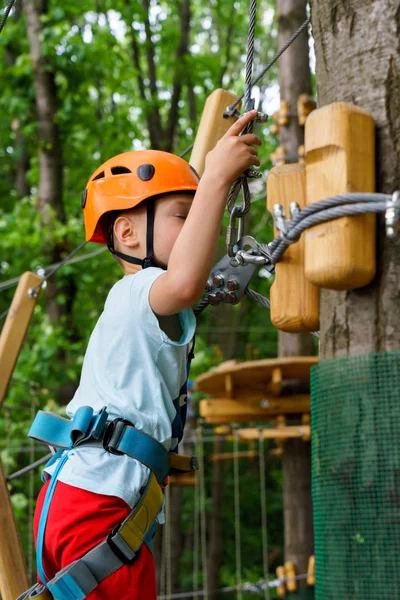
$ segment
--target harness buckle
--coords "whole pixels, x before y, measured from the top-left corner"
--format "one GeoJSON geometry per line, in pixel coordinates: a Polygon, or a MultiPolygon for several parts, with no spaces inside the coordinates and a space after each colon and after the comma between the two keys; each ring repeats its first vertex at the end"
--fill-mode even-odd
{"type": "MultiPolygon", "coordinates": [[[[118,536],[118,532],[121,528],[121,524],[119,524],[107,535],[106,541],[108,545],[112,551],[117,557],[122,562],[126,565],[130,565],[133,564],[137,556],[137,552],[131,551],[131,557],[127,556],[117,544],[113,538],[118,536]]],[[[128,546],[125,544],[127,550],[130,550],[128,546]]]]}
{"type": "Polygon", "coordinates": [[[118,455],[123,455],[124,453],[116,449],[118,444],[127,425],[132,426],[133,428],[133,424],[129,421],[122,418],[116,418],[108,424],[104,432],[102,441],[102,445],[105,450],[111,454],[118,455]]]}

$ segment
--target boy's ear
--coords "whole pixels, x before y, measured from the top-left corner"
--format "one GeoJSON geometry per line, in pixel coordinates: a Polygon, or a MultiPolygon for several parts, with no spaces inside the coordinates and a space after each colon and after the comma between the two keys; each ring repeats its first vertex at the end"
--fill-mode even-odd
{"type": "Polygon", "coordinates": [[[114,227],[114,235],[118,240],[118,241],[126,246],[133,248],[139,246],[139,240],[137,234],[135,222],[125,215],[121,215],[115,220],[114,227]]]}

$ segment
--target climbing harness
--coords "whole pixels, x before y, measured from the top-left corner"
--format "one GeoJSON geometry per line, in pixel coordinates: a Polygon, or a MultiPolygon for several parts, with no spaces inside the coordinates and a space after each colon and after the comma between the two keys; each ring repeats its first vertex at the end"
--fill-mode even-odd
{"type": "Polygon", "coordinates": [[[110,421],[105,407],[96,415],[91,407],[85,406],[78,409],[73,419],[69,420],[47,412],[39,411],[28,434],[31,438],[58,449],[47,465],[49,466],[59,459],[57,466],[48,486],[40,519],[38,532],[37,551],[38,572],[43,585],[37,584],[20,596],[18,600],[27,600],[31,598],[66,600],[82,600],[107,577],[125,564],[132,564],[144,540],[150,548],[157,517],[163,505],[163,494],[161,486],[170,471],[192,471],[198,469],[197,459],[193,456],[185,456],[167,452],[159,442],[143,432],[138,430],[129,421],[119,418],[110,421]],[[59,474],[68,459],[69,451],[81,446],[100,447],[113,454],[129,456],[139,461],[151,470],[151,475],[139,501],[125,520],[111,532],[106,539],[82,557],[55,575],[50,581],[44,570],[42,556],[47,517],[59,474]]]}

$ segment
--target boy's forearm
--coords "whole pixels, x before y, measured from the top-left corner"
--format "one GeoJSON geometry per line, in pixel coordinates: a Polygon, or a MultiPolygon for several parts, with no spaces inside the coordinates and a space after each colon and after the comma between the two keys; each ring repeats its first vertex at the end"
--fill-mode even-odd
{"type": "Polygon", "coordinates": [[[213,264],[216,249],[221,229],[221,225],[229,190],[229,184],[223,181],[214,179],[205,172],[201,180],[186,221],[176,241],[170,256],[168,267],[168,275],[187,289],[189,295],[193,295],[195,302],[201,295],[213,264]]]}

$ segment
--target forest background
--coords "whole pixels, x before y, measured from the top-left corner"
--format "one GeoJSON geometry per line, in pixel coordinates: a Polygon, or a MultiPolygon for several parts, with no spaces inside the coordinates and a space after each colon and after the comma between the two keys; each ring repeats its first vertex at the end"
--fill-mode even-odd
{"type": "MultiPolygon", "coordinates": [[[[0,36],[0,235],[0,314],[9,307],[15,287],[3,283],[23,273],[61,260],[84,239],[80,198],[90,175],[105,159],[124,151],[143,148],[164,149],[178,154],[193,142],[206,97],[218,86],[239,94],[243,91],[249,0],[181,0],[154,2],[147,0],[84,0],[78,3],[68,0],[26,0],[23,7],[19,0],[0,36]],[[40,68],[47,74],[44,82],[38,79],[40,68]]],[[[121,273],[117,264],[103,248],[90,245],[79,256],[96,253],[87,260],[63,267],[49,283],[38,304],[0,418],[0,453],[7,474],[43,455],[46,450],[29,442],[25,434],[38,408],[62,412],[78,385],[85,348],[108,292],[121,273]]],[[[192,369],[192,378],[224,360],[276,357],[277,335],[270,322],[268,311],[246,300],[236,307],[224,306],[206,311],[199,321],[196,356],[192,369]]],[[[256,581],[262,574],[257,462],[241,464],[243,577],[256,581]]],[[[10,483],[10,489],[31,576],[35,576],[31,529],[34,501],[41,486],[39,472],[10,483]]],[[[270,454],[266,476],[268,496],[269,546],[272,568],[282,559],[283,543],[281,467],[279,461],[270,454]]],[[[234,518],[232,465],[226,465],[224,474],[223,531],[220,584],[226,586],[235,582],[234,518]]],[[[180,567],[174,585],[175,590],[190,588],[192,574],[193,490],[184,490],[182,506],[178,559],[180,567]]],[[[259,1],[254,73],[258,73],[277,51],[273,1],[259,1]]],[[[260,242],[272,239],[271,218],[265,208],[265,179],[253,185],[252,209],[245,226],[260,242]]],[[[270,114],[279,104],[276,65],[255,92],[263,109],[270,114]]],[[[260,154],[264,176],[271,166],[270,155],[276,144],[266,123],[257,130],[264,141],[260,154]]],[[[206,459],[207,510],[210,514],[212,467],[206,459]]],[[[256,275],[251,287],[267,295],[270,282],[256,275]]],[[[212,444],[206,444],[206,454],[212,453],[212,444]]]]}

